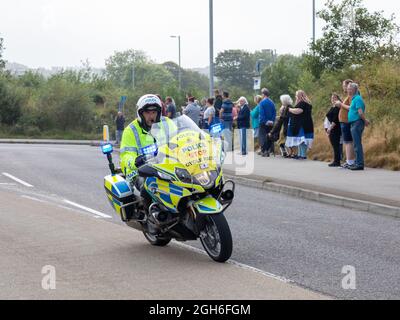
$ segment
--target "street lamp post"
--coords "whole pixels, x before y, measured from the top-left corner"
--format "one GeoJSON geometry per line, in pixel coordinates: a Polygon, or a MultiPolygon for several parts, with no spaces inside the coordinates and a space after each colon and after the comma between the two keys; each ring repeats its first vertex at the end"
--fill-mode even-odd
{"type": "Polygon", "coordinates": [[[133,63],[132,68],[132,87],[134,91],[135,88],[135,68],[133,63]]]}
{"type": "Polygon", "coordinates": [[[316,38],[316,4],[315,0],[313,0],[313,44],[315,44],[316,38]]]}
{"type": "Polygon", "coordinates": [[[353,52],[355,56],[356,54],[356,35],[355,37],[356,29],[356,14],[354,6],[352,6],[351,9],[351,26],[353,42],[353,52]]]}
{"type": "Polygon", "coordinates": [[[132,71],[132,89],[135,90],[135,53],[133,50],[133,56],[132,71]]]}
{"type": "Polygon", "coordinates": [[[210,46],[210,81],[209,88],[210,92],[209,93],[211,98],[214,94],[213,95],[214,87],[214,58],[213,37],[213,0],[209,0],[209,24],[210,28],[209,33],[210,31],[209,39],[210,43],[209,48],[210,46]]]}
{"type": "Polygon", "coordinates": [[[172,35],[171,38],[178,38],[178,43],[179,59],[179,71],[178,75],[179,79],[179,89],[181,92],[182,87],[181,70],[181,38],[179,34],[178,36],[172,35]]]}

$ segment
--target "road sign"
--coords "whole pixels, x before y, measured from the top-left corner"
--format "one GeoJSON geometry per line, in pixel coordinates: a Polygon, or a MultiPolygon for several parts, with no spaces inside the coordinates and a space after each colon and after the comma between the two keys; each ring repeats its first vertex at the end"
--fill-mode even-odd
{"type": "Polygon", "coordinates": [[[123,108],[127,100],[127,96],[121,96],[120,103],[119,101],[118,111],[123,111],[123,108]]]}
{"type": "Polygon", "coordinates": [[[254,90],[260,90],[261,88],[261,77],[254,77],[254,90]]]}

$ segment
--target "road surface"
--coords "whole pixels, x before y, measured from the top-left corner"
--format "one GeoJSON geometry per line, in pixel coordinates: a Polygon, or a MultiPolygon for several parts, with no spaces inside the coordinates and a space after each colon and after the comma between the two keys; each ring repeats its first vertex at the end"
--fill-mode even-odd
{"type": "MultiPolygon", "coordinates": [[[[232,260],[290,281],[296,290],[305,289],[299,296],[296,292],[282,294],[287,298],[320,298],[332,297],[342,299],[400,299],[400,220],[331,206],[246,187],[238,186],[235,203],[226,213],[235,240],[232,260]],[[342,285],[346,266],[354,267],[356,278],[356,290],[344,289],[342,285]]],[[[54,212],[50,209],[39,225],[23,223],[23,218],[11,219],[1,210],[1,216],[11,224],[16,223],[18,232],[26,229],[31,235],[31,245],[35,247],[34,235],[36,234],[39,248],[46,242],[51,242],[48,255],[60,258],[53,237],[46,238],[46,225],[54,233],[63,229],[62,237],[77,237],[64,251],[79,266],[79,254],[102,251],[102,245],[107,244],[101,255],[82,265],[77,277],[82,277],[82,291],[94,276],[98,287],[111,294],[111,281],[111,263],[120,260],[124,267],[134,262],[137,254],[142,255],[138,264],[156,261],[166,267],[166,273],[149,265],[147,277],[161,271],[160,281],[165,289],[171,278],[177,277],[176,273],[170,273],[175,259],[183,263],[182,270],[188,270],[187,266],[201,266],[199,276],[204,279],[215,270],[221,270],[220,275],[227,273],[224,284],[233,281],[224,292],[229,296],[230,292],[240,298],[235,280],[239,279],[254,292],[254,298],[273,298],[266,288],[272,288],[268,282],[260,290],[260,296],[253,289],[260,279],[235,274],[236,270],[233,265],[221,266],[209,263],[208,258],[184,247],[173,244],[165,250],[149,248],[140,233],[124,227],[113,214],[104,194],[102,179],[108,172],[107,161],[98,148],[82,146],[0,145],[0,189],[10,197],[21,199],[19,205],[54,206],[54,212]],[[68,212],[80,221],[71,226],[62,218],[68,212]],[[89,272],[96,265],[103,271],[95,275],[89,272]],[[10,177],[18,178],[29,185],[22,184],[10,177]],[[105,272],[104,283],[98,280],[105,272]],[[78,247],[87,240],[83,248],[78,247]],[[57,210],[63,210],[58,216],[57,210]],[[120,232],[121,238],[115,237],[120,232]]],[[[165,298],[167,290],[162,290],[154,295],[149,293],[148,297],[165,298]]],[[[144,273],[129,274],[127,282],[133,281],[139,275],[145,277],[144,273]]],[[[70,265],[61,259],[61,275],[70,265]]],[[[281,285],[282,281],[257,273],[264,278],[281,285]]],[[[217,291],[209,298],[235,298],[221,295],[217,291]]],[[[10,234],[1,245],[13,242],[10,234]]],[[[208,296],[194,296],[189,294],[186,298],[208,298],[208,296]]],[[[187,243],[194,248],[201,248],[198,243],[187,243]]],[[[75,297],[73,290],[68,294],[66,290],[66,297],[75,297]]],[[[35,218],[35,213],[30,213],[30,221],[35,218]]],[[[283,298],[277,290],[275,298],[283,298]]],[[[129,290],[130,298],[138,298],[129,290]]],[[[19,279],[15,274],[10,279],[19,279]]],[[[100,294],[94,297],[105,297],[100,294]]]]}

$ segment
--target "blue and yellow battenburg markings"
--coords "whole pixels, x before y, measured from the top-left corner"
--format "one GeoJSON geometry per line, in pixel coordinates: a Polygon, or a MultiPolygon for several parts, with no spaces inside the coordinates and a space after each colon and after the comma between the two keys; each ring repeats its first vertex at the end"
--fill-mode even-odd
{"type": "Polygon", "coordinates": [[[118,214],[121,215],[121,203],[112,197],[111,195],[107,194],[109,201],[111,205],[118,214]]]}
{"type": "Polygon", "coordinates": [[[160,201],[172,212],[176,213],[179,203],[183,198],[192,195],[188,190],[170,183],[166,181],[152,177],[146,179],[145,187],[154,200],[160,201]]]}
{"type": "Polygon", "coordinates": [[[214,198],[212,197],[207,197],[207,198],[197,201],[194,205],[200,213],[209,214],[215,214],[220,213],[223,209],[222,205],[214,198]]]}
{"type": "MultiPolygon", "coordinates": [[[[107,176],[105,179],[104,183],[106,188],[113,194],[119,198],[120,198],[127,194],[131,193],[131,191],[128,184],[127,183],[121,176],[116,175],[114,176],[107,176]]],[[[121,209],[122,203],[115,199],[111,194],[107,194],[107,196],[111,205],[118,214],[121,214],[121,209]]]]}

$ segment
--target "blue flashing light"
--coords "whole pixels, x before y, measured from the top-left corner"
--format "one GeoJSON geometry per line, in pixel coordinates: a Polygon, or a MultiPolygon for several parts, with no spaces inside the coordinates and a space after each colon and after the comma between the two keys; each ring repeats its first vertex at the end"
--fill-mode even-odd
{"type": "Polygon", "coordinates": [[[103,154],[108,155],[106,154],[111,154],[113,151],[113,147],[111,143],[107,143],[101,146],[101,151],[102,149],[103,154]]]}

